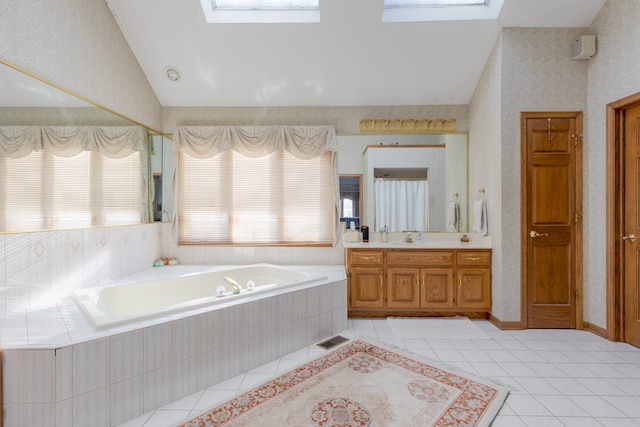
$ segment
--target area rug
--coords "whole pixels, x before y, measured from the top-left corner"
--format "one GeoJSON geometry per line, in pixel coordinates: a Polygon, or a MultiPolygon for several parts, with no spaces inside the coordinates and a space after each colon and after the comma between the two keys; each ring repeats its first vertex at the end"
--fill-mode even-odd
{"type": "Polygon", "coordinates": [[[387,321],[392,329],[398,337],[403,338],[445,339],[492,339],[484,331],[474,324],[474,322],[465,317],[449,317],[427,318],[410,318],[388,317],[387,321]]]}
{"type": "Polygon", "coordinates": [[[185,427],[223,426],[230,427],[248,426],[289,427],[383,427],[398,426],[417,427],[440,426],[472,427],[489,426],[509,393],[506,389],[487,380],[475,378],[440,367],[404,351],[359,339],[346,343],[308,362],[204,412],[199,416],[181,425],[185,427]]]}

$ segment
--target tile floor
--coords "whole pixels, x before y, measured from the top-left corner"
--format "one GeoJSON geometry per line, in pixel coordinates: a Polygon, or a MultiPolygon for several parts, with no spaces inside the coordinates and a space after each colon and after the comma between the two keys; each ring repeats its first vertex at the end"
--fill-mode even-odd
{"type": "MultiPolygon", "coordinates": [[[[385,319],[349,319],[349,328],[340,335],[347,337],[367,337],[411,350],[415,353],[459,367],[469,372],[496,380],[511,387],[511,392],[491,427],[555,426],[585,427],[600,426],[613,427],[640,426],[640,349],[627,344],[610,342],[589,332],[570,330],[543,330],[501,331],[485,320],[474,322],[492,338],[480,340],[452,339],[446,340],[400,339],[393,333],[385,319]]],[[[317,346],[309,346],[256,369],[235,377],[123,424],[119,427],[166,427],[196,415],[219,402],[325,352],[317,346]]]]}

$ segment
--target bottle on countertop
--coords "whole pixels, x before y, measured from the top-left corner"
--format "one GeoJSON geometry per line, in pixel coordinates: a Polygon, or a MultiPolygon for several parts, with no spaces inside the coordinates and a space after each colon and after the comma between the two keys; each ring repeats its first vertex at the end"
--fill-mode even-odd
{"type": "Polygon", "coordinates": [[[362,226],[361,227],[362,237],[362,241],[365,242],[369,242],[369,230],[368,226],[364,225],[362,226]]]}

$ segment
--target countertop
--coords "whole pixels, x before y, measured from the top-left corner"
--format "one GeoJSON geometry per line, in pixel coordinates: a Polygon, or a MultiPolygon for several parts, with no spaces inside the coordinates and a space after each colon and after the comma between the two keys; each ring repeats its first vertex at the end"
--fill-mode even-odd
{"type": "Polygon", "coordinates": [[[369,242],[362,242],[360,233],[358,242],[344,240],[343,244],[345,248],[372,249],[383,249],[387,248],[398,249],[491,249],[491,237],[464,233],[412,233],[414,239],[414,243],[404,243],[407,233],[389,233],[388,242],[381,242],[379,233],[371,233],[369,242]],[[465,234],[469,237],[470,241],[465,243],[459,240],[465,234]],[[422,240],[419,239],[420,234],[422,234],[422,240]]]}

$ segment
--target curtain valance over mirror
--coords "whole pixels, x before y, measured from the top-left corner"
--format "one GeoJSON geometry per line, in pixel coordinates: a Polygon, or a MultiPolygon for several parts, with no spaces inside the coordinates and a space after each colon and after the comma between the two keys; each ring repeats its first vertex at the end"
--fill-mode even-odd
{"type": "Polygon", "coordinates": [[[301,159],[310,159],[318,156],[326,152],[337,152],[337,144],[334,126],[185,126],[178,127],[174,133],[174,148],[193,157],[202,159],[212,157],[224,151],[233,150],[247,157],[261,157],[276,151],[285,151],[301,159]]]}
{"type": "Polygon", "coordinates": [[[147,132],[143,127],[134,126],[0,126],[0,156],[15,159],[25,157],[34,151],[45,151],[60,157],[73,157],[84,151],[95,151],[109,158],[122,158],[128,156],[134,152],[147,153],[147,132]]]}

